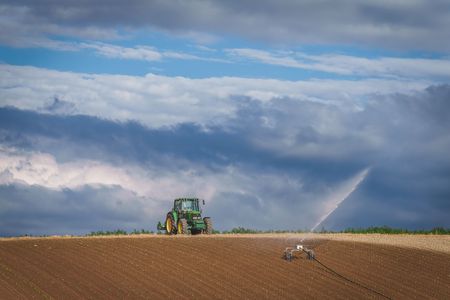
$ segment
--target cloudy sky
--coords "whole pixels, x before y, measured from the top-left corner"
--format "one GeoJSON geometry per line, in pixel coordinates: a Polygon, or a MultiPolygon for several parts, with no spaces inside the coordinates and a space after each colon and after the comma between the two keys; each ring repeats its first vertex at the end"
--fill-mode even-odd
{"type": "Polygon", "coordinates": [[[111,1],[106,5],[83,1],[20,1],[0,1],[0,235],[43,234],[82,234],[95,230],[155,228],[156,222],[163,219],[176,197],[195,196],[206,199],[205,214],[211,216],[217,229],[224,230],[239,226],[261,229],[310,229],[341,200],[347,199],[320,225],[330,229],[387,225],[415,229],[450,225],[450,3],[446,1],[358,1],[354,0],[332,1],[265,0],[261,1],[111,1]]]}

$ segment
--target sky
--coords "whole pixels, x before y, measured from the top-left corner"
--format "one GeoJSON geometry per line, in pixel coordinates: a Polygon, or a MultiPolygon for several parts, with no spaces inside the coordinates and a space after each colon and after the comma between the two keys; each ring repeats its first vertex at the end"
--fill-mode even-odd
{"type": "Polygon", "coordinates": [[[164,220],[176,197],[198,197],[205,200],[204,215],[212,217],[215,229],[224,230],[239,226],[256,229],[311,229],[335,208],[319,227],[335,230],[351,227],[386,226],[416,229],[450,226],[450,2],[441,0],[383,1],[329,0],[151,1],[20,1],[0,1],[0,236],[70,234],[85,234],[96,230],[137,229],[156,230],[156,222],[164,220]]]}

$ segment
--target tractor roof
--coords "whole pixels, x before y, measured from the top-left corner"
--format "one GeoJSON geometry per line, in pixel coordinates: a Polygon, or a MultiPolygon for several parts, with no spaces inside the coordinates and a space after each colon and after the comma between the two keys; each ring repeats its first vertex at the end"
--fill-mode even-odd
{"type": "Polygon", "coordinates": [[[196,200],[200,200],[197,198],[176,198],[175,201],[187,201],[196,200]]]}

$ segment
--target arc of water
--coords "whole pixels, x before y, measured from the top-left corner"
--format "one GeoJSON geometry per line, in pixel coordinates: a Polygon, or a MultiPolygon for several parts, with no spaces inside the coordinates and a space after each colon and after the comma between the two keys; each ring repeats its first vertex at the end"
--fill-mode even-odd
{"type": "MultiPolygon", "coordinates": [[[[313,232],[320,225],[338,208],[340,204],[346,200],[357,188],[360,184],[366,177],[370,171],[370,167],[369,167],[360,172],[357,176],[355,176],[356,179],[354,183],[351,187],[341,198],[337,198],[337,200],[332,207],[332,208],[319,218],[318,222],[308,231],[308,234],[313,232]]],[[[303,241],[306,237],[306,236],[302,238],[300,242],[304,242],[303,241]]]]}

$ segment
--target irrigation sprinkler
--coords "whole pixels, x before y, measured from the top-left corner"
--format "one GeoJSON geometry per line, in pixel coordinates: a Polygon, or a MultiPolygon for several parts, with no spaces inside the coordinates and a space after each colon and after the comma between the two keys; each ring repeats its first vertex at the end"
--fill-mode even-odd
{"type": "Polygon", "coordinates": [[[314,260],[315,258],[315,254],[313,250],[307,248],[302,245],[297,245],[293,248],[294,247],[287,247],[284,252],[284,259],[286,259],[288,261],[292,261],[295,252],[302,252],[306,253],[308,261],[309,260],[314,260]]]}
{"type": "MultiPolygon", "coordinates": [[[[361,172],[357,174],[354,180],[351,185],[349,190],[345,191],[346,192],[338,197],[332,202],[332,206],[330,210],[325,212],[319,219],[317,223],[312,227],[308,233],[312,233],[339,207],[339,205],[349,197],[366,177],[370,171],[370,167],[365,169],[361,172]]],[[[287,261],[292,261],[295,252],[306,252],[308,260],[315,260],[315,254],[313,250],[305,248],[303,245],[299,244],[294,247],[287,247],[284,252],[284,259],[289,260],[287,261]]],[[[300,241],[301,244],[306,237],[304,237],[300,241]]]]}

